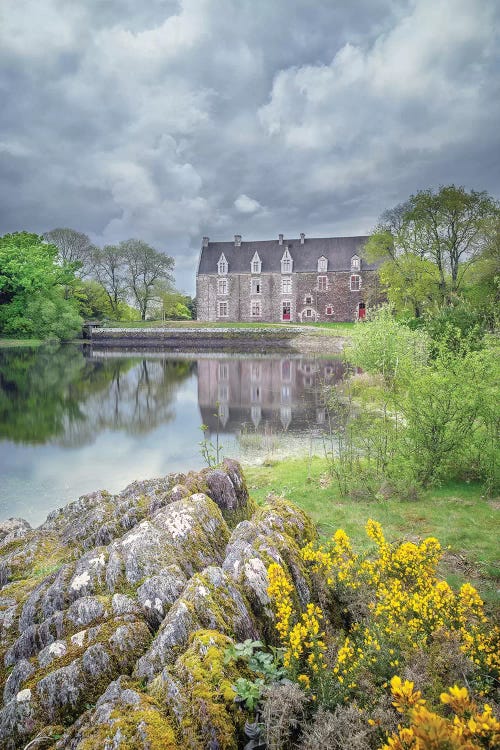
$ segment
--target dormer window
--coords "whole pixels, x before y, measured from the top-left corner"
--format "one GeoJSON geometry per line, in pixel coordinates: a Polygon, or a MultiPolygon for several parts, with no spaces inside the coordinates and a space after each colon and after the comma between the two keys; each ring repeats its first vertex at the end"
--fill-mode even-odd
{"type": "Polygon", "coordinates": [[[293,260],[288,250],[287,246],[281,260],[281,274],[291,273],[293,269],[293,260]]]}
{"type": "Polygon", "coordinates": [[[328,268],[328,261],[326,257],[323,256],[318,259],[318,264],[317,268],[318,272],[326,272],[328,268]]]}
{"type": "Polygon", "coordinates": [[[251,262],[251,273],[254,274],[260,274],[261,272],[261,266],[262,264],[259,256],[257,252],[255,252],[251,262]]]}
{"type": "Polygon", "coordinates": [[[227,275],[228,271],[228,264],[226,259],[223,253],[222,253],[220,257],[217,265],[218,269],[218,274],[221,275],[227,275]]]}
{"type": "Polygon", "coordinates": [[[359,256],[355,255],[351,258],[351,270],[355,271],[359,271],[360,269],[360,260],[359,256]]]}

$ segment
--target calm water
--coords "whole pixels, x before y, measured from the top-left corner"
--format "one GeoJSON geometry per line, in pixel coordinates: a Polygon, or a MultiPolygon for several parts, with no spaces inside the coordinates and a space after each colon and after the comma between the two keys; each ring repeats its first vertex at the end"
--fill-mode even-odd
{"type": "Polygon", "coordinates": [[[32,525],[42,523],[48,512],[86,493],[103,487],[115,493],[134,480],[204,466],[200,450],[201,424],[208,426],[207,438],[215,442],[218,431],[224,454],[255,462],[269,455],[283,456],[321,444],[326,418],[324,404],[325,386],[339,380],[344,372],[340,360],[311,359],[273,355],[256,358],[234,355],[188,356],[178,355],[102,352],[70,345],[54,349],[14,349],[0,351],[0,521],[11,516],[25,517],[32,525]]]}

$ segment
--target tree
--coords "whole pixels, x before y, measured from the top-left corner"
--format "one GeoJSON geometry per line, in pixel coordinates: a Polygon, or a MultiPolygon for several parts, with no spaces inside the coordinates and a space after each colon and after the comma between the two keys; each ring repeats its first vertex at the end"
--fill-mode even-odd
{"type": "Polygon", "coordinates": [[[155,296],[155,288],[159,281],[173,283],[172,271],[174,266],[174,259],[156,250],[141,240],[131,239],[120,243],[119,247],[125,263],[127,285],[140,311],[141,319],[145,320],[149,305],[155,296]]]}
{"type": "Polygon", "coordinates": [[[387,297],[390,304],[399,312],[408,311],[416,317],[420,317],[422,311],[434,301],[439,288],[439,274],[435,264],[429,260],[410,253],[405,253],[395,261],[383,263],[379,270],[380,281],[387,291],[387,297]]]}
{"type": "Polygon", "coordinates": [[[388,291],[391,296],[391,286],[408,287],[408,293],[418,317],[424,305],[434,298],[441,303],[448,303],[461,289],[468,271],[480,258],[487,244],[488,224],[500,215],[500,204],[485,192],[467,191],[462,187],[442,186],[436,193],[431,189],[418,192],[407,201],[383,213],[375,231],[365,246],[365,256],[372,261],[382,261],[381,277],[385,274],[388,291]],[[420,275],[425,276],[422,287],[420,275]]]}
{"type": "Polygon", "coordinates": [[[188,320],[192,318],[192,315],[188,305],[190,298],[175,289],[170,282],[161,281],[156,283],[153,294],[153,298],[155,302],[159,303],[159,308],[158,312],[160,317],[165,320],[188,320]]]}
{"type": "Polygon", "coordinates": [[[74,281],[74,275],[70,267],[56,264],[58,251],[56,247],[45,242],[42,237],[25,232],[3,236],[0,240],[0,332],[11,335],[26,336],[35,336],[41,338],[69,338],[75,335],[81,330],[82,320],[78,314],[74,300],[64,298],[63,289],[74,281]]]}
{"type": "Polygon", "coordinates": [[[49,243],[56,246],[58,250],[59,259],[62,264],[67,263],[78,264],[78,275],[84,278],[90,275],[92,268],[93,254],[95,249],[87,235],[69,228],[57,228],[43,234],[43,238],[49,243]]]}
{"type": "Polygon", "coordinates": [[[96,247],[93,254],[93,272],[97,280],[101,285],[105,289],[113,316],[119,318],[119,305],[126,300],[127,287],[124,264],[124,255],[120,246],[108,245],[101,249],[96,247]]]}

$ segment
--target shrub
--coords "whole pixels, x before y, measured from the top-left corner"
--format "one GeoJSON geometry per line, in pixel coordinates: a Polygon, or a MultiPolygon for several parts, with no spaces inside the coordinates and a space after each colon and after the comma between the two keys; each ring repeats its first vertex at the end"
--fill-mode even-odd
{"type": "Polygon", "coordinates": [[[393,704],[398,711],[406,716],[409,727],[400,727],[398,733],[393,733],[380,750],[419,750],[447,748],[451,750],[479,750],[483,748],[498,748],[500,744],[500,723],[493,715],[491,707],[487,705],[481,708],[471,699],[466,688],[452,687],[440,695],[441,703],[449,709],[449,716],[442,716],[426,707],[426,701],[422,699],[420,691],[415,691],[413,683],[408,681],[402,682],[398,676],[394,676],[391,681],[391,689],[394,699],[393,704]]]}
{"type": "Polygon", "coordinates": [[[351,333],[352,345],[346,349],[346,356],[349,361],[371,374],[381,373],[388,384],[400,379],[406,380],[414,371],[427,363],[430,350],[430,341],[424,330],[412,330],[394,318],[391,308],[383,305],[370,315],[367,322],[358,322],[351,333]]]}
{"type": "Polygon", "coordinates": [[[446,712],[455,708],[455,696],[464,697],[464,689],[456,685],[446,692],[443,688],[447,681],[462,676],[478,696],[494,695],[500,674],[500,631],[487,620],[478,592],[469,584],[464,584],[456,594],[435,572],[442,553],[439,542],[431,537],[420,542],[387,543],[379,523],[369,521],[365,530],[375,545],[374,555],[361,556],[354,551],[345,532],[339,529],[328,543],[317,546],[311,543],[302,548],[302,558],[309,564],[321,606],[310,602],[304,611],[297,611],[293,603],[293,585],[281,565],[274,563],[269,566],[269,594],[275,606],[277,631],[284,649],[283,665],[288,678],[300,685],[310,699],[311,706],[326,708],[304,731],[302,750],[312,747],[344,747],[375,748],[385,741],[384,750],[422,750],[426,748],[467,748],[494,747],[497,740],[498,727],[488,706],[480,707],[467,697],[467,710],[449,719],[446,712]],[[392,687],[393,707],[408,717],[410,726],[395,732],[386,704],[388,684],[392,687]],[[441,732],[449,744],[425,744],[435,730],[441,732]],[[457,724],[470,744],[454,744],[457,724]],[[413,674],[422,682],[422,692],[413,688],[415,683],[399,676],[413,674]]]}

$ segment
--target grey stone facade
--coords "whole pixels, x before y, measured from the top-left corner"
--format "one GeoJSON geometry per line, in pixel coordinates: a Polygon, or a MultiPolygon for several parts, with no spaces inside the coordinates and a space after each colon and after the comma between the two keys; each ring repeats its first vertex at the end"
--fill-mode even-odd
{"type": "Polygon", "coordinates": [[[307,239],[302,235],[300,239],[286,240],[280,235],[277,241],[243,242],[237,234],[234,242],[211,243],[204,237],[197,276],[198,320],[205,321],[281,322],[286,321],[308,322],[315,321],[352,321],[364,316],[366,308],[378,298],[376,267],[368,264],[361,259],[361,248],[368,237],[307,239]]]}

